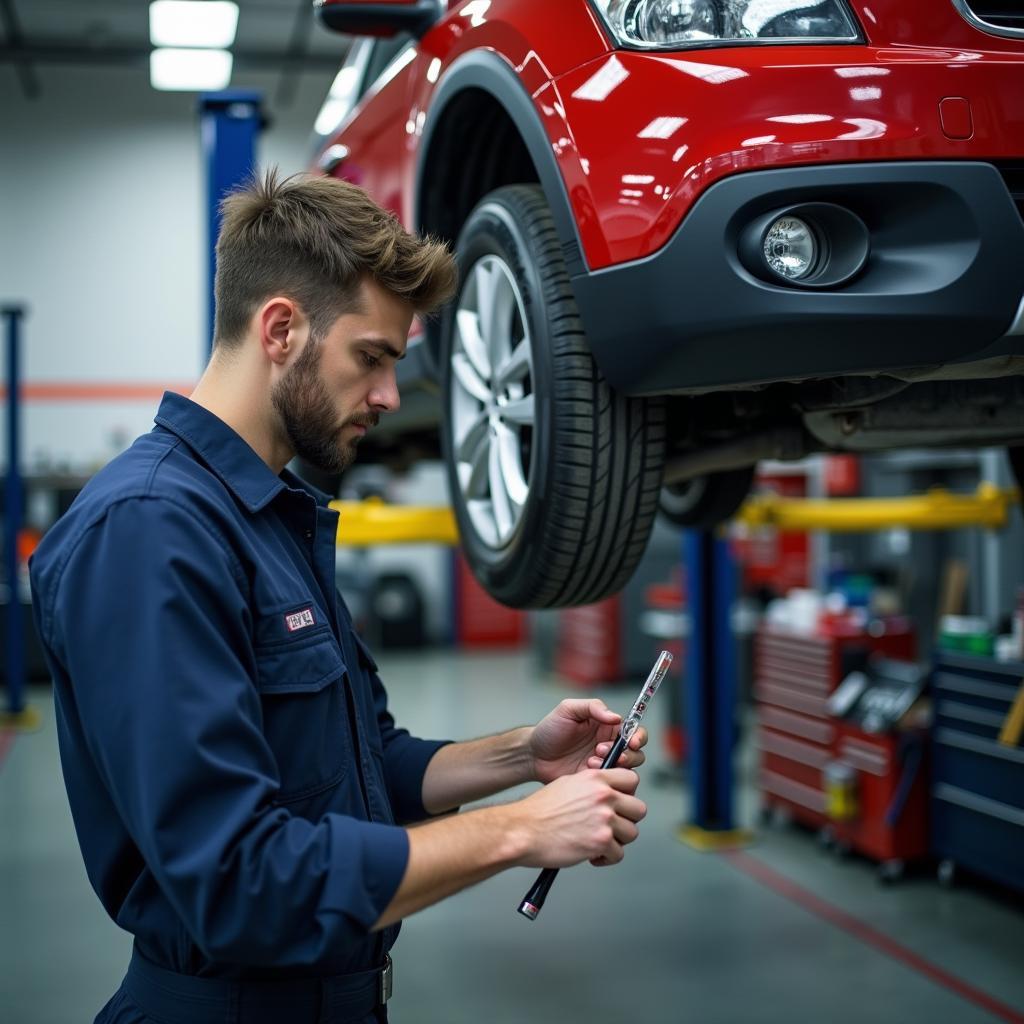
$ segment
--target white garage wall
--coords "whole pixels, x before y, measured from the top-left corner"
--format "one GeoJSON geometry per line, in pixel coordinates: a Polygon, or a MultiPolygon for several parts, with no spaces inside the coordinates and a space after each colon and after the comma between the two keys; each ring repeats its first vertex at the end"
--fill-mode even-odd
{"type": "MultiPolygon", "coordinates": [[[[0,66],[0,302],[26,302],[31,310],[24,329],[23,381],[30,383],[189,385],[199,378],[207,352],[205,193],[195,94],[158,93],[150,87],[145,69],[37,68],[43,91],[39,100],[24,99],[11,65],[0,66]]],[[[29,470],[45,466],[87,471],[101,465],[151,424],[156,401],[80,402],[27,401],[23,408],[22,458],[29,470]]],[[[333,76],[321,73],[301,75],[295,100],[287,109],[273,109],[279,74],[236,77],[231,87],[261,90],[274,123],[261,139],[259,161],[291,173],[307,167],[311,126],[333,76]]],[[[6,462],[5,422],[0,425],[0,463],[6,462]]]]}

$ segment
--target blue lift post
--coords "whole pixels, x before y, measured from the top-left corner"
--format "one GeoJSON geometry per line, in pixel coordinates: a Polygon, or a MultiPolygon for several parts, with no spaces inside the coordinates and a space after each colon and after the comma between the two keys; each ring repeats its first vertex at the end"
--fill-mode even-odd
{"type": "Polygon", "coordinates": [[[692,821],[680,830],[680,839],[699,850],[716,850],[744,846],[751,841],[750,833],[734,828],[733,803],[733,762],[736,734],[737,691],[736,680],[736,644],[731,625],[736,569],[725,538],[706,531],[686,530],[682,539],[690,626],[682,681],[688,728],[690,779],[692,794],[692,821]]]}
{"type": "Polygon", "coordinates": [[[24,713],[25,659],[23,619],[20,595],[18,538],[22,527],[23,488],[20,464],[20,330],[25,311],[24,306],[4,306],[1,312],[5,323],[6,349],[7,414],[7,455],[5,481],[4,531],[4,556],[8,588],[5,665],[8,698],[5,722],[15,720],[24,713]]]}
{"type": "Polygon", "coordinates": [[[214,278],[216,266],[215,246],[221,220],[219,206],[225,195],[251,177],[256,168],[255,150],[257,139],[266,122],[261,107],[262,95],[254,91],[227,90],[222,92],[203,94],[199,101],[201,139],[207,186],[209,270],[208,340],[212,348],[214,321],[214,278]]]}

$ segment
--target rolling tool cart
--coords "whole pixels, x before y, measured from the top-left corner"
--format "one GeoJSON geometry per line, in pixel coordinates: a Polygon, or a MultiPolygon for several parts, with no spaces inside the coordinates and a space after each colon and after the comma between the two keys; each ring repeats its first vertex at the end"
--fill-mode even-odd
{"type": "Polygon", "coordinates": [[[930,808],[932,851],[940,859],[939,880],[950,884],[957,864],[990,879],[1024,892],[1024,718],[1024,662],[998,662],[990,658],[942,651],[938,655],[934,678],[935,716],[932,731],[932,775],[930,808]]]}
{"type": "Polygon", "coordinates": [[[844,619],[824,622],[813,634],[799,633],[766,624],[758,634],[755,657],[755,698],[757,742],[760,752],[759,782],[763,815],[779,810],[805,825],[820,830],[831,823],[826,805],[825,768],[835,757],[840,729],[828,713],[827,699],[849,672],[863,665],[873,652],[904,659],[913,658],[915,642],[909,622],[899,617],[890,621],[874,620],[869,629],[844,619]]]}
{"type": "Polygon", "coordinates": [[[906,863],[925,857],[928,853],[926,761],[927,722],[914,713],[926,684],[928,669],[911,663],[873,657],[866,671],[852,672],[827,701],[830,714],[836,717],[832,759],[826,767],[826,812],[830,820],[825,832],[840,850],[854,850],[878,862],[880,880],[887,882],[901,878],[906,863]]]}

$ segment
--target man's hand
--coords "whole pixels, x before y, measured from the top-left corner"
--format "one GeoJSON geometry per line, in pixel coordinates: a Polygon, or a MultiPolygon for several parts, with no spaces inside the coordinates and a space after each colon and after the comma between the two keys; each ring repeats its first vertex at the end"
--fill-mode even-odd
{"type": "Polygon", "coordinates": [[[522,828],[529,838],[525,855],[520,862],[524,866],[558,868],[571,866],[585,860],[596,866],[610,865],[622,860],[625,847],[638,837],[637,823],[647,814],[646,805],[634,795],[639,780],[635,772],[616,768],[604,771],[588,770],[562,778],[530,795],[518,804],[510,806],[509,811],[523,811],[522,828]]]}
{"type": "MultiPolygon", "coordinates": [[[[565,699],[533,729],[528,746],[533,763],[533,775],[539,782],[549,783],[562,776],[600,767],[618,735],[622,716],[610,710],[600,699],[565,699]]],[[[615,767],[636,768],[646,760],[642,748],[648,741],[647,731],[641,727],[634,734],[615,767]]]]}
{"type": "Polygon", "coordinates": [[[373,928],[380,929],[512,866],[563,868],[586,861],[598,867],[621,862],[626,846],[638,838],[638,824],[646,814],[646,805],[634,795],[639,780],[636,772],[616,768],[604,771],[586,770],[565,776],[512,803],[486,807],[430,821],[408,830],[409,858],[399,888],[373,928]]]}

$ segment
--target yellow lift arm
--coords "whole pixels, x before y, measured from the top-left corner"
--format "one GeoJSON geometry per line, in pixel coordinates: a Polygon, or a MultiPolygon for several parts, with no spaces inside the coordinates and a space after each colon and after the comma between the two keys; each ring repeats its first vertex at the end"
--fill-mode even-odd
{"type": "Polygon", "coordinates": [[[337,540],[339,546],[361,547],[391,543],[437,543],[455,545],[459,542],[454,515],[449,507],[400,506],[387,504],[377,497],[358,502],[348,501],[332,501],[329,506],[340,513],[337,540]]]}
{"type": "Polygon", "coordinates": [[[1003,490],[989,482],[982,482],[974,495],[955,494],[944,489],[933,489],[924,494],[904,498],[802,499],[764,495],[752,497],[738,512],[736,521],[752,527],[768,526],[787,531],[825,530],[835,532],[864,532],[895,528],[923,530],[952,529],[975,526],[1000,529],[1006,525],[1010,507],[1021,500],[1017,489],[1003,490]]]}
{"type": "MultiPolygon", "coordinates": [[[[924,494],[902,498],[808,499],[761,495],[748,499],[734,520],[750,527],[769,527],[789,531],[867,532],[895,528],[923,530],[953,529],[977,526],[993,529],[1005,527],[1011,507],[1021,500],[1017,489],[1002,489],[984,481],[973,495],[956,494],[943,489],[933,489],[924,494]]],[[[337,540],[339,546],[361,547],[392,543],[436,543],[456,545],[459,541],[455,518],[449,506],[393,506],[373,497],[362,502],[334,501],[329,505],[340,513],[337,540]]]]}

